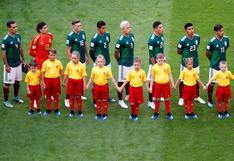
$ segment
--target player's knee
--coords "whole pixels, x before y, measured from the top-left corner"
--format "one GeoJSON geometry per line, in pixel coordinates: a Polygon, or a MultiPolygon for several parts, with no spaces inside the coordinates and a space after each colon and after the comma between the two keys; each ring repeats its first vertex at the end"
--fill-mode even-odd
{"type": "Polygon", "coordinates": [[[9,88],[10,86],[10,84],[4,84],[3,87],[5,88],[9,88]]]}

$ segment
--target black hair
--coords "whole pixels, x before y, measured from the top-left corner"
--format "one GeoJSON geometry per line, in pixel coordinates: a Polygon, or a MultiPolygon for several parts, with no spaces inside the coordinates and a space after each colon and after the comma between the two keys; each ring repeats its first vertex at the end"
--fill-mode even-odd
{"type": "Polygon", "coordinates": [[[191,23],[186,23],[184,26],[185,31],[188,27],[190,27],[194,25],[191,23]]]}
{"type": "Polygon", "coordinates": [[[156,28],[161,24],[163,24],[159,21],[155,21],[153,24],[153,28],[155,29],[156,28]]]}
{"type": "Polygon", "coordinates": [[[14,24],[17,23],[13,20],[9,20],[9,22],[8,20],[6,24],[9,29],[13,23],[14,24]]]}
{"type": "Polygon", "coordinates": [[[214,31],[216,31],[216,32],[222,29],[224,27],[220,24],[216,24],[214,27],[214,31]]]}
{"type": "Polygon", "coordinates": [[[39,22],[37,25],[36,30],[39,34],[40,32],[40,30],[46,25],[48,25],[46,23],[42,21],[43,22],[39,22]]]}
{"type": "Polygon", "coordinates": [[[102,20],[101,20],[97,22],[97,28],[101,28],[101,27],[106,25],[106,23],[102,20]]]}
{"type": "Polygon", "coordinates": [[[76,23],[80,23],[81,21],[76,19],[72,21],[72,25],[75,25],[76,23]]]}

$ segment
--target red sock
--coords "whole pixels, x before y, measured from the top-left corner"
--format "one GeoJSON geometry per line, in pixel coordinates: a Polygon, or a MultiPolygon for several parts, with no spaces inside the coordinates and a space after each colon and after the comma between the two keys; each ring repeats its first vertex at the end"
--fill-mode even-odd
{"type": "Polygon", "coordinates": [[[97,114],[101,114],[101,102],[100,101],[96,101],[97,109],[97,114]]]}
{"type": "Polygon", "coordinates": [[[196,98],[199,97],[199,90],[200,86],[198,82],[197,81],[196,88],[196,98]]]}
{"type": "Polygon", "coordinates": [[[180,82],[179,85],[179,97],[182,98],[184,85],[183,82],[180,82]]]}
{"type": "Polygon", "coordinates": [[[70,111],[73,111],[74,113],[74,96],[69,96],[69,99],[70,111]]]}
{"type": "Polygon", "coordinates": [[[9,85],[5,85],[4,83],[3,87],[4,101],[7,101],[9,96],[9,85]]]}
{"type": "Polygon", "coordinates": [[[46,108],[47,110],[51,110],[51,96],[50,95],[46,95],[46,108]]]}
{"type": "Polygon", "coordinates": [[[225,99],[224,102],[224,110],[227,111],[228,111],[228,99],[225,99]]]}
{"type": "Polygon", "coordinates": [[[134,115],[136,115],[137,117],[139,109],[139,104],[137,103],[135,104],[135,108],[134,115]]]}
{"type": "Polygon", "coordinates": [[[54,97],[54,110],[58,110],[59,106],[59,97],[60,96],[56,95],[54,97]]]}
{"type": "Polygon", "coordinates": [[[108,102],[107,101],[103,101],[103,114],[107,115],[108,106],[108,102]]]}
{"type": "MultiPolygon", "coordinates": [[[[119,101],[120,100],[124,100],[122,98],[122,92],[117,92],[118,96],[119,101]]],[[[123,83],[124,82],[118,82],[118,87],[121,87],[123,83]]]]}
{"type": "Polygon", "coordinates": [[[208,87],[208,101],[211,102],[212,102],[212,97],[214,85],[211,83],[208,87]]]}
{"type": "Polygon", "coordinates": [[[222,112],[222,100],[217,100],[217,102],[218,112],[222,112]]]}
{"type": "Polygon", "coordinates": [[[170,113],[170,100],[165,100],[166,113],[170,113]]]}
{"type": "Polygon", "coordinates": [[[160,102],[161,101],[157,100],[155,102],[155,113],[159,113],[159,110],[160,102]]]}
{"type": "Polygon", "coordinates": [[[131,105],[131,113],[133,113],[134,115],[135,109],[135,104],[131,104],[130,107],[131,105]]]}
{"type": "Polygon", "coordinates": [[[77,99],[76,97],[78,111],[82,111],[82,101],[81,96],[77,96],[77,99]]]}
{"type": "Polygon", "coordinates": [[[37,106],[37,110],[40,110],[40,100],[38,98],[36,101],[35,99],[37,106]]]}
{"type": "Polygon", "coordinates": [[[189,112],[188,108],[188,104],[189,104],[188,100],[184,100],[184,103],[185,113],[188,113],[189,112]]]}
{"type": "Polygon", "coordinates": [[[190,100],[190,113],[193,113],[194,111],[194,104],[193,100],[190,100]]]}
{"type": "Polygon", "coordinates": [[[32,99],[30,99],[30,110],[34,110],[34,100],[32,99]]]}

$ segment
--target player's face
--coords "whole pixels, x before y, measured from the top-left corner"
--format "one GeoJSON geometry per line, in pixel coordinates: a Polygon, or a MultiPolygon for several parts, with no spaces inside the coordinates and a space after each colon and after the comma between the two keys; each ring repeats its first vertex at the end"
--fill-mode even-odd
{"type": "Polygon", "coordinates": [[[130,24],[128,24],[123,28],[123,32],[125,35],[129,35],[131,31],[131,27],[130,24]]]}
{"type": "Polygon", "coordinates": [[[161,35],[162,34],[163,34],[164,29],[162,24],[159,25],[159,26],[155,28],[155,32],[161,35]]]}
{"type": "Polygon", "coordinates": [[[190,61],[186,63],[186,67],[189,69],[192,69],[193,67],[193,62],[190,61]]]}
{"type": "Polygon", "coordinates": [[[219,37],[223,37],[224,33],[224,29],[222,28],[221,30],[217,31],[216,30],[216,35],[219,37]]]}
{"type": "Polygon", "coordinates": [[[106,31],[106,26],[101,26],[101,28],[98,28],[98,32],[101,34],[104,34],[106,31]]]}
{"type": "Polygon", "coordinates": [[[45,34],[49,33],[48,32],[48,25],[45,25],[40,31],[40,33],[45,34]]]}
{"type": "Polygon", "coordinates": [[[141,67],[141,63],[139,62],[134,62],[134,69],[138,71],[138,69],[139,71],[141,67]]]}
{"type": "Polygon", "coordinates": [[[80,22],[73,25],[73,27],[74,31],[78,33],[80,32],[82,28],[82,24],[80,22]]]}
{"type": "Polygon", "coordinates": [[[187,35],[189,36],[193,36],[194,32],[194,30],[193,26],[189,26],[191,27],[187,27],[186,32],[187,35]]]}
{"type": "Polygon", "coordinates": [[[225,64],[221,64],[220,66],[220,70],[223,72],[225,72],[227,68],[227,65],[225,64]]]}
{"type": "Polygon", "coordinates": [[[104,65],[104,60],[100,58],[97,60],[97,66],[99,67],[103,67],[104,65]]]}
{"type": "Polygon", "coordinates": [[[55,54],[51,52],[50,51],[48,57],[50,61],[54,61],[56,57],[56,54],[55,54]]]}
{"type": "Polygon", "coordinates": [[[31,73],[32,72],[36,72],[37,67],[35,66],[30,66],[31,73]]]}
{"type": "Polygon", "coordinates": [[[71,59],[71,61],[75,64],[77,64],[79,61],[79,57],[78,59],[77,55],[72,54],[71,59]]]}
{"type": "Polygon", "coordinates": [[[9,33],[14,34],[16,34],[17,30],[17,24],[15,23],[16,24],[11,24],[11,25],[8,29],[9,33]]]}

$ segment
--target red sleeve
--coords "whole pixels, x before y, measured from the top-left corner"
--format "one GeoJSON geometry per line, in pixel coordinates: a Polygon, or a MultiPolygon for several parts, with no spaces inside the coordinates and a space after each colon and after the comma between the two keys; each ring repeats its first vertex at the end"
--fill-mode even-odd
{"type": "Polygon", "coordinates": [[[50,33],[48,33],[48,35],[51,40],[52,41],[48,43],[50,43],[50,48],[52,45],[53,35],[50,33]]]}
{"type": "Polygon", "coordinates": [[[37,55],[36,49],[36,45],[38,40],[40,36],[41,35],[37,35],[33,37],[30,43],[29,54],[34,57],[37,55]]]}

